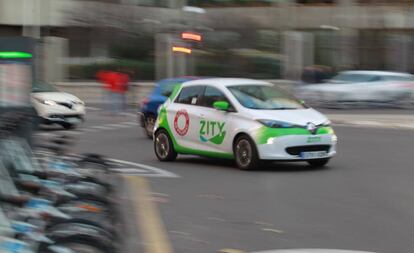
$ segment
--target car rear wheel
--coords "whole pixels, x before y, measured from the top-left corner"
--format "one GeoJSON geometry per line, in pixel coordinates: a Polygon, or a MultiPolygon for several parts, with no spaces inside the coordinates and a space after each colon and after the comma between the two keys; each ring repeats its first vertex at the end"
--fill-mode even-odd
{"type": "Polygon", "coordinates": [[[252,170],[257,168],[260,162],[255,144],[248,136],[244,135],[242,135],[236,139],[234,147],[234,155],[237,166],[242,170],[252,170]]]}
{"type": "Polygon", "coordinates": [[[167,131],[163,129],[156,131],[154,138],[154,145],[155,153],[157,157],[160,161],[172,161],[176,159],[177,155],[176,151],[174,149],[172,141],[167,131]]]}
{"type": "Polygon", "coordinates": [[[311,160],[307,161],[310,166],[315,167],[323,167],[328,163],[330,159],[328,158],[324,158],[326,159],[319,159],[311,160]]]}
{"type": "Polygon", "coordinates": [[[76,125],[75,124],[71,124],[68,123],[61,125],[67,130],[75,129],[76,127],[76,125]]]}
{"type": "Polygon", "coordinates": [[[148,138],[152,139],[153,137],[153,131],[156,119],[154,115],[148,115],[144,120],[144,131],[148,138]]]}
{"type": "Polygon", "coordinates": [[[414,95],[409,94],[405,94],[407,95],[402,96],[395,101],[395,102],[397,106],[398,107],[402,109],[413,109],[414,107],[414,95]]]}

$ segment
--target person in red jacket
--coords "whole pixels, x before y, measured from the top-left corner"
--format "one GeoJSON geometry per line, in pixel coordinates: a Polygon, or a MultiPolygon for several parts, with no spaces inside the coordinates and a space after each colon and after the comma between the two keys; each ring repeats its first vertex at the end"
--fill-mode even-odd
{"type": "Polygon", "coordinates": [[[111,107],[112,93],[112,87],[111,83],[109,79],[110,71],[106,70],[101,70],[97,72],[96,77],[101,84],[102,84],[103,92],[104,92],[102,101],[105,106],[106,104],[106,108],[109,112],[111,110],[112,106],[111,107]]]}
{"type": "Polygon", "coordinates": [[[127,99],[126,97],[128,89],[129,81],[129,77],[127,74],[120,71],[110,71],[102,70],[97,73],[97,77],[103,85],[103,88],[107,95],[107,99],[106,104],[109,104],[108,110],[111,110],[115,114],[126,110],[127,99]]]}
{"type": "Polygon", "coordinates": [[[127,75],[125,71],[120,71],[122,72],[118,72],[118,90],[120,94],[121,98],[121,107],[123,111],[126,111],[127,107],[127,95],[129,83],[129,78],[128,73],[127,75]]]}

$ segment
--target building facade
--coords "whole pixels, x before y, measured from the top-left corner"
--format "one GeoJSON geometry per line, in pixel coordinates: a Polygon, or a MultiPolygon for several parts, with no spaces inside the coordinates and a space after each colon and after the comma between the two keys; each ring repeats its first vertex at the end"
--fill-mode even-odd
{"type": "Polygon", "coordinates": [[[212,37],[216,34],[231,33],[240,33],[242,38],[239,48],[254,48],[258,42],[254,40],[249,44],[250,37],[260,34],[273,34],[274,52],[283,56],[284,74],[296,77],[304,66],[315,64],[331,66],[337,69],[381,69],[414,72],[414,60],[411,56],[414,49],[414,1],[398,0],[393,1],[377,0],[309,0],[283,1],[261,0],[254,1],[232,0],[104,0],[97,1],[76,0],[1,0],[0,4],[0,36],[28,36],[41,39],[49,37],[61,39],[47,39],[44,43],[60,43],[58,47],[63,58],[62,64],[83,63],[92,62],[110,57],[108,45],[114,39],[115,30],[130,34],[139,33],[143,30],[155,34],[167,31],[176,31],[190,27],[204,31],[212,37]],[[205,8],[205,13],[201,15],[183,12],[181,7],[189,5],[205,8]]]}

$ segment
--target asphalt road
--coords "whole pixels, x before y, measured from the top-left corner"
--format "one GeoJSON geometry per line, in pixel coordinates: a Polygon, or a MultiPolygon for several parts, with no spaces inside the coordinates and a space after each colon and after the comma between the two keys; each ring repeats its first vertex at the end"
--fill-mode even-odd
{"type": "Polygon", "coordinates": [[[78,144],[74,149],[75,153],[94,152],[118,159],[151,166],[173,173],[178,177],[140,177],[138,172],[128,178],[144,178],[150,184],[140,181],[123,196],[131,201],[143,196],[148,201],[130,207],[143,208],[149,216],[142,215],[137,218],[137,226],[141,222],[147,223],[134,240],[136,252],[149,252],[146,233],[161,235],[160,244],[168,244],[163,253],[203,253],[218,252],[223,249],[234,249],[222,252],[258,252],[268,250],[294,248],[327,248],[370,251],[382,253],[414,253],[414,148],[414,130],[337,126],[335,129],[339,138],[338,154],[325,169],[314,170],[304,164],[282,163],[269,164],[257,171],[247,172],[236,169],[231,161],[215,160],[189,156],[180,156],[176,162],[162,163],[157,161],[153,152],[152,141],[144,137],[133,115],[111,117],[99,111],[93,111],[88,114],[88,120],[82,132],[74,131],[78,139],[78,144]],[[141,192],[143,187],[149,192],[141,192]]]}

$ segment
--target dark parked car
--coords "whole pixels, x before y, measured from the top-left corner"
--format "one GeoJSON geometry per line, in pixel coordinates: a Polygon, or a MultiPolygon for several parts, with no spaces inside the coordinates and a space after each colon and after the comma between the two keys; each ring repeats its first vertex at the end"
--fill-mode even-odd
{"type": "Polygon", "coordinates": [[[144,129],[145,134],[151,139],[153,134],[153,129],[155,121],[158,115],[158,111],[159,106],[163,104],[171,94],[174,89],[177,85],[187,81],[195,80],[200,78],[194,77],[183,77],[181,78],[164,79],[155,84],[154,90],[153,90],[148,97],[143,100],[139,114],[139,118],[141,125],[144,129]]]}

